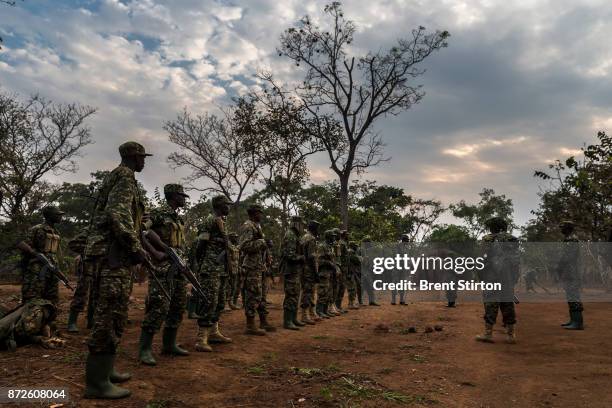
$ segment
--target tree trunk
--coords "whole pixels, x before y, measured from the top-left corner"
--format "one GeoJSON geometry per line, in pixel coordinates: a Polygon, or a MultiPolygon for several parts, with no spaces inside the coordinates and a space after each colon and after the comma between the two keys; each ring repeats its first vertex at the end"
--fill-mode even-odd
{"type": "Polygon", "coordinates": [[[340,213],[342,224],[343,229],[348,230],[349,219],[348,208],[349,180],[350,174],[343,174],[339,176],[340,182],[340,213]]]}

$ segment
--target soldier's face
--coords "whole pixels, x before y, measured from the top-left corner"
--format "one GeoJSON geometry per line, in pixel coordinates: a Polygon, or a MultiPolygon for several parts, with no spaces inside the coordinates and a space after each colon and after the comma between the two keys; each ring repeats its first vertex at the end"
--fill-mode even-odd
{"type": "Polygon", "coordinates": [[[63,215],[59,214],[51,214],[53,215],[49,215],[48,220],[50,223],[55,224],[59,223],[62,221],[63,217],[63,215]]]}
{"type": "Polygon", "coordinates": [[[137,172],[141,172],[144,168],[145,164],[145,157],[147,156],[138,155],[136,156],[135,157],[135,169],[133,169],[137,172]]]}
{"type": "Polygon", "coordinates": [[[263,217],[263,213],[259,211],[254,211],[256,212],[252,213],[253,221],[259,223],[262,221],[263,217]]]}
{"type": "Polygon", "coordinates": [[[229,215],[230,211],[230,206],[226,203],[225,203],[220,206],[220,211],[223,216],[225,216],[229,215]]]}
{"type": "Polygon", "coordinates": [[[170,205],[174,207],[179,208],[185,207],[186,203],[186,198],[183,194],[173,193],[168,199],[169,205],[170,205]]]}

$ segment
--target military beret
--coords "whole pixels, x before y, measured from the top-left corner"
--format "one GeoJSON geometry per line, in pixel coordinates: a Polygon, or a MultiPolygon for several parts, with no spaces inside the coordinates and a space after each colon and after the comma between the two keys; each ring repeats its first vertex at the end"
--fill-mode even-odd
{"type": "Polygon", "coordinates": [[[128,141],[119,146],[119,153],[122,158],[133,156],[153,156],[145,152],[144,146],[137,142],[133,141],[128,141]]]}
{"type": "Polygon", "coordinates": [[[189,195],[185,193],[184,190],[183,186],[179,184],[166,184],[164,187],[164,195],[168,195],[173,193],[182,195],[186,197],[189,195]]]}
{"type": "Polygon", "coordinates": [[[51,205],[44,207],[41,211],[44,217],[47,217],[55,215],[63,215],[66,213],[62,211],[57,207],[52,205],[51,205]]]}
{"type": "Polygon", "coordinates": [[[225,204],[230,205],[232,204],[231,200],[226,196],[221,194],[222,195],[217,195],[212,198],[211,203],[212,201],[212,206],[215,207],[225,204]]]}
{"type": "Polygon", "coordinates": [[[573,221],[569,220],[564,220],[559,223],[559,228],[561,228],[572,227],[572,228],[576,226],[576,225],[573,221]]]}
{"type": "Polygon", "coordinates": [[[254,203],[254,204],[249,205],[248,209],[247,207],[247,212],[250,213],[259,212],[263,212],[263,207],[259,204],[254,203]]]}

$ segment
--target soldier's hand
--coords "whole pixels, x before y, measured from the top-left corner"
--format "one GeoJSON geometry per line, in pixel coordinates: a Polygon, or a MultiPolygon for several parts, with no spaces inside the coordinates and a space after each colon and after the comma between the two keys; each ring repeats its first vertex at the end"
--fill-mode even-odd
{"type": "Polygon", "coordinates": [[[151,264],[151,260],[149,255],[147,251],[146,252],[143,248],[139,248],[134,254],[133,252],[133,256],[135,263],[139,264],[143,264],[147,265],[151,264]]]}

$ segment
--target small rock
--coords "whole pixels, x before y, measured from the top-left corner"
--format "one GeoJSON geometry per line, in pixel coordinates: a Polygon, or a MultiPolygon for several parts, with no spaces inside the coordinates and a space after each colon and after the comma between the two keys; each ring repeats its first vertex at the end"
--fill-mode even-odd
{"type": "Polygon", "coordinates": [[[434,330],[437,331],[443,331],[443,326],[441,325],[434,325],[434,330]]]}
{"type": "Polygon", "coordinates": [[[430,333],[434,331],[434,329],[430,326],[426,326],[424,331],[426,332],[424,333],[430,333]]]}
{"type": "Polygon", "coordinates": [[[417,331],[416,327],[412,326],[408,328],[408,332],[411,333],[416,333],[417,331]]]}

